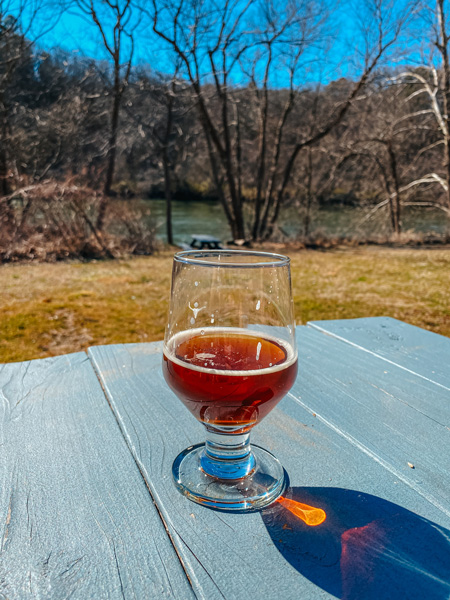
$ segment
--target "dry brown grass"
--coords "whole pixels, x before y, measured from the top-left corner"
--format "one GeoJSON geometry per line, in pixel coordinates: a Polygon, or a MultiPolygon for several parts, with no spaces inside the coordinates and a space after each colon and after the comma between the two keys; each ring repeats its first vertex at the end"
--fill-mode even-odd
{"type": "Polygon", "coordinates": [[[292,256],[294,287],[294,297],[297,319],[304,323],[309,320],[354,318],[385,315],[393,317],[450,337],[450,249],[393,249],[377,247],[361,247],[356,249],[337,250],[330,252],[299,252],[292,256]]]}
{"type": "MultiPolygon", "coordinates": [[[[83,263],[30,264],[4,265],[0,267],[0,287],[2,291],[0,311],[0,362],[18,361],[81,350],[91,345],[124,342],[141,342],[162,339],[165,325],[170,282],[172,255],[167,251],[155,256],[126,260],[83,263]]],[[[388,315],[450,337],[450,249],[393,249],[372,247],[323,251],[287,251],[291,255],[297,323],[304,323],[309,320],[336,319],[388,315]]]]}

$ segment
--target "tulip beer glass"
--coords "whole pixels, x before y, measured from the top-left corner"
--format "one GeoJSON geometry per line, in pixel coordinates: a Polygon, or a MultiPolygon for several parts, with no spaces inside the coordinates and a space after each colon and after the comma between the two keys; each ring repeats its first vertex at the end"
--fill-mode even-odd
{"type": "Polygon", "coordinates": [[[249,251],[215,250],[211,251],[189,251],[177,253],[174,258],[169,320],[164,341],[163,370],[166,381],[185,406],[206,427],[206,443],[188,448],[177,457],[173,465],[173,475],[177,488],[191,500],[218,509],[240,511],[259,509],[275,501],[282,493],[286,484],[284,469],[275,457],[266,450],[249,443],[250,430],[270,412],[293,385],[297,372],[297,356],[289,259],[277,254],[249,251]]]}

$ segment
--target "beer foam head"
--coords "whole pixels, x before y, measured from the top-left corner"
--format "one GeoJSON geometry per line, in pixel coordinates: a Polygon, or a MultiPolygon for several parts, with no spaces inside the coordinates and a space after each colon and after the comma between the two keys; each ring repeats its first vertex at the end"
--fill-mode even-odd
{"type": "Polygon", "coordinates": [[[201,329],[192,329],[181,332],[173,336],[165,343],[164,352],[167,358],[183,367],[202,372],[213,373],[218,375],[239,376],[261,375],[267,372],[273,372],[287,368],[297,359],[297,352],[288,342],[263,331],[235,328],[219,328],[212,327],[201,329]]]}

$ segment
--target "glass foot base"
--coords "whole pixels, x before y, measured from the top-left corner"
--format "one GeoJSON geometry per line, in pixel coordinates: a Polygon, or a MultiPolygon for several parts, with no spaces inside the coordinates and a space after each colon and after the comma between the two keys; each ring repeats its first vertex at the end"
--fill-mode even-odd
{"type": "Polygon", "coordinates": [[[201,459],[204,452],[205,444],[199,444],[186,449],[178,455],[173,464],[172,472],[176,486],[180,492],[194,502],[216,509],[238,512],[258,510],[274,502],[284,491],[286,484],[285,472],[279,461],[268,451],[258,446],[252,445],[251,450],[255,460],[255,467],[247,476],[237,479],[220,479],[209,475],[201,469],[201,459]]]}

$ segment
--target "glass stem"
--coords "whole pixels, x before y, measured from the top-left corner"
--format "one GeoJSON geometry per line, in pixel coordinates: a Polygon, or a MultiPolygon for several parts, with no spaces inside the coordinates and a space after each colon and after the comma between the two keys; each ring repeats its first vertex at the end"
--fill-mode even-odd
{"type": "Polygon", "coordinates": [[[251,449],[249,439],[251,434],[247,433],[241,434],[225,433],[207,428],[207,434],[205,446],[200,459],[200,463],[202,470],[212,477],[229,480],[240,479],[250,474],[253,470],[255,466],[255,459],[251,449]]]}

